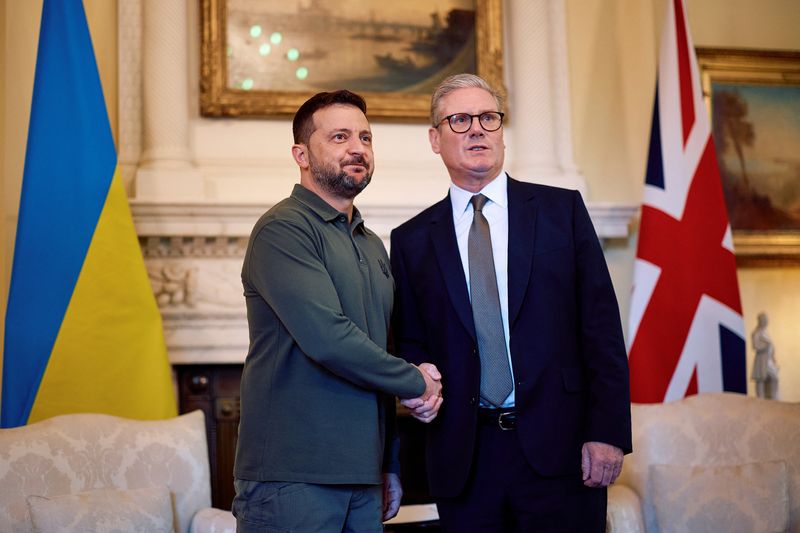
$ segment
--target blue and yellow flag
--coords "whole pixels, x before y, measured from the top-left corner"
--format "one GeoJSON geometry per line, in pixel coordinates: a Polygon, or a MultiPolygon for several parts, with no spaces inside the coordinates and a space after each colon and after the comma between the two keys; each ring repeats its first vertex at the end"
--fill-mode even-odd
{"type": "Polygon", "coordinates": [[[160,315],[149,282],[117,164],[117,159],[89,32],[81,0],[44,0],[13,266],[6,316],[2,396],[2,427],[15,427],[63,413],[98,412],[140,419],[166,418],[177,414],[160,315]]]}

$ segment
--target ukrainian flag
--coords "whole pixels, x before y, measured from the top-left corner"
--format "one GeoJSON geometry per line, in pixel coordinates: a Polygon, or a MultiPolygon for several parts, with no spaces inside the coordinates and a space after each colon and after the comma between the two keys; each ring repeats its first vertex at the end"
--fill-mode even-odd
{"type": "Polygon", "coordinates": [[[81,0],[44,0],[20,207],[6,320],[0,426],[15,427],[64,413],[98,412],[139,419],[167,418],[177,413],[160,316],[149,282],[117,164],[117,158],[89,32],[81,0]]]}

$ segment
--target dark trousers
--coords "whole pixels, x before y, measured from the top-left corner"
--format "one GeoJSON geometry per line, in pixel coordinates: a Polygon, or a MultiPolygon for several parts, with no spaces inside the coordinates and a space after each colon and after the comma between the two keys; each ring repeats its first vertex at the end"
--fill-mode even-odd
{"type": "Polygon", "coordinates": [[[466,488],[457,498],[443,498],[436,501],[443,533],[566,533],[601,533],[605,531],[607,494],[606,489],[584,487],[579,473],[570,477],[547,478],[538,475],[528,464],[521,449],[516,431],[503,431],[498,426],[479,426],[476,456],[466,488]]]}

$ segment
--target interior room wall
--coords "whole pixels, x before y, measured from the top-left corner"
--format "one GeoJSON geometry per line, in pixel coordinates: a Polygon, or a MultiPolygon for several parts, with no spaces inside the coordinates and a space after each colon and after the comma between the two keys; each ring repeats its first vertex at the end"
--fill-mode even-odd
{"type": "MultiPolygon", "coordinates": [[[[768,331],[773,341],[780,370],[780,398],[790,401],[800,401],[800,331],[795,323],[800,315],[800,266],[793,268],[739,268],[739,279],[747,337],[748,373],[751,368],[754,355],[749,336],[756,327],[758,313],[765,311],[770,319],[768,331]]],[[[689,3],[689,21],[696,20],[693,29],[696,45],[705,46],[800,50],[800,3],[795,0],[771,0],[756,2],[745,0],[696,0],[689,3]]],[[[749,382],[750,393],[754,394],[753,382],[749,382]]]]}
{"type": "MultiPolygon", "coordinates": [[[[572,107],[572,125],[576,163],[586,178],[591,200],[639,203],[641,196],[646,162],[661,29],[667,4],[665,0],[642,2],[638,0],[567,0],[567,19],[572,107]]],[[[795,0],[687,0],[688,21],[695,46],[800,50],[800,3],[795,0]]],[[[759,312],[766,311],[770,318],[769,332],[772,337],[781,369],[782,399],[800,402],[800,334],[795,324],[800,293],[800,268],[739,268],[739,278],[747,343],[748,377],[754,355],[749,339],[759,312]]],[[[624,320],[627,316],[637,236],[636,232],[630,240],[608,243],[606,250],[624,320]]]]}
{"type": "MultiPolygon", "coordinates": [[[[566,0],[566,13],[573,139],[575,162],[586,179],[590,201],[635,204],[640,200],[648,139],[660,33],[666,0],[566,0]]],[[[26,1],[0,0],[0,26],[3,31],[0,53],[2,124],[0,156],[0,244],[3,250],[0,265],[0,295],[6,300],[23,165],[41,5],[41,0],[26,1]]],[[[793,0],[688,0],[688,18],[696,46],[777,48],[800,50],[800,2],[793,0]]],[[[800,334],[792,322],[797,315],[800,268],[748,269],[739,270],[746,332],[752,331],[758,311],[767,311],[771,320],[769,328],[781,367],[782,398],[800,402],[800,345],[800,334]]],[[[395,201],[395,189],[384,184],[397,180],[407,183],[407,201],[424,206],[444,195],[448,180],[427,145],[425,125],[376,123],[376,156],[385,183],[376,180],[365,195],[372,204],[395,201]]],[[[106,0],[84,0],[115,137],[117,129],[117,2],[106,0]]],[[[284,197],[297,177],[287,151],[291,142],[287,119],[248,122],[254,136],[237,140],[243,154],[285,155],[285,162],[270,167],[269,195],[284,197]]],[[[196,111],[199,63],[197,46],[190,48],[190,92],[193,152],[201,157],[213,156],[216,148],[209,141],[229,129],[229,122],[200,119],[196,111]]],[[[606,251],[625,320],[636,242],[634,238],[606,242],[606,251]]],[[[251,191],[240,189],[231,179],[209,194],[223,202],[246,198],[251,191]]],[[[190,40],[198,42],[198,3],[189,0],[190,40]]],[[[522,149],[509,136],[509,154],[522,149]]],[[[748,369],[754,357],[748,341],[748,369]]],[[[5,326],[0,323],[0,341],[5,326]]],[[[511,127],[521,127],[519,120],[511,127]]]]}

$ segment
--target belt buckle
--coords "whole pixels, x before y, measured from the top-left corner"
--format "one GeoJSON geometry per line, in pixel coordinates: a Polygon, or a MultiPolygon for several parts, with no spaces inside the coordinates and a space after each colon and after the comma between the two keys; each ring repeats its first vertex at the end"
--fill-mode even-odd
{"type": "Polygon", "coordinates": [[[501,412],[498,417],[498,425],[501,430],[505,431],[514,430],[515,428],[515,412],[501,412]],[[507,426],[505,424],[504,419],[508,416],[510,419],[507,426]]]}

